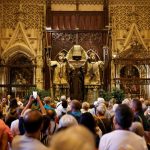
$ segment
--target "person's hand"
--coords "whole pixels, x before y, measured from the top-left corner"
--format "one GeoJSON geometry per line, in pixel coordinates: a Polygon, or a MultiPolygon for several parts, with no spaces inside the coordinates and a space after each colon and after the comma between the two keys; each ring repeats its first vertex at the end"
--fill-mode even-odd
{"type": "Polygon", "coordinates": [[[39,95],[38,94],[37,97],[38,98],[36,98],[39,103],[40,99],[39,95]]]}
{"type": "Polygon", "coordinates": [[[31,103],[35,100],[34,99],[32,95],[30,95],[28,103],[31,104],[33,104],[31,103]]]}

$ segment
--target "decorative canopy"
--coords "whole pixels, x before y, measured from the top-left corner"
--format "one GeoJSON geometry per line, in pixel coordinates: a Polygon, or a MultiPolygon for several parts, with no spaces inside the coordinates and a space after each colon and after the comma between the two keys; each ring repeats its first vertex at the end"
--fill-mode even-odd
{"type": "Polygon", "coordinates": [[[121,54],[120,52],[114,60],[115,65],[116,64],[127,65],[146,65],[150,64],[150,52],[145,43],[140,33],[136,24],[134,22],[131,26],[130,30],[124,44],[124,48],[122,49],[121,54]]]}

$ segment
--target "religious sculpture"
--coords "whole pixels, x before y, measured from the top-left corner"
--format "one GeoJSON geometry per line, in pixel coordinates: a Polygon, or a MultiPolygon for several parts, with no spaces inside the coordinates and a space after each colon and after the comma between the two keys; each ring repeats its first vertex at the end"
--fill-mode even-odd
{"type": "Polygon", "coordinates": [[[65,57],[66,53],[66,51],[64,50],[62,51],[60,51],[57,56],[58,56],[58,60],[54,61],[51,61],[50,64],[52,68],[53,66],[54,71],[52,79],[55,91],[54,90],[55,94],[55,98],[56,97],[58,96],[59,98],[62,94],[66,94],[66,93],[65,89],[68,88],[67,72],[66,67],[66,62],[67,62],[65,57]]]}
{"type": "Polygon", "coordinates": [[[89,56],[86,63],[86,69],[87,67],[86,71],[85,78],[84,82],[86,91],[87,98],[85,99],[87,99],[89,103],[93,103],[93,101],[97,99],[99,95],[99,91],[103,83],[103,74],[104,62],[100,60],[98,55],[97,55],[95,51],[91,50],[87,51],[88,56],[89,56]]]}
{"type": "Polygon", "coordinates": [[[80,101],[83,101],[84,99],[84,80],[85,68],[85,64],[87,57],[87,56],[83,48],[79,45],[74,45],[72,49],[68,52],[67,56],[68,62],[68,73],[69,79],[70,95],[70,99],[76,99],[80,101]]]}
{"type": "Polygon", "coordinates": [[[90,50],[89,53],[89,57],[87,61],[87,72],[85,76],[85,85],[101,85],[103,81],[102,71],[104,66],[104,62],[96,59],[97,54],[92,50],[90,50]]]}

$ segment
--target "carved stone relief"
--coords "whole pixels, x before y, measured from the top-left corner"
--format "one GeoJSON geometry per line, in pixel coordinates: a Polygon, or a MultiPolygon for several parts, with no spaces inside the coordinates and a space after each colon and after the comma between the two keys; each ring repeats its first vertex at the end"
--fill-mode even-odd
{"type": "MultiPolygon", "coordinates": [[[[8,60],[11,57],[15,55],[19,52],[24,54],[29,57],[33,59],[38,55],[38,58],[40,57],[41,58],[42,56],[42,48],[41,43],[43,28],[44,25],[45,27],[45,11],[45,0],[34,0],[30,1],[26,0],[2,0],[0,3],[0,30],[3,32],[0,32],[0,51],[3,56],[4,53],[4,59],[8,60]]],[[[42,60],[37,58],[37,63],[38,67],[36,71],[36,75],[34,79],[39,78],[38,80],[42,81],[43,79],[42,70],[41,72],[43,65],[42,60]]],[[[38,86],[42,89],[43,84],[40,82],[36,81],[38,86]]]]}
{"type": "MultiPolygon", "coordinates": [[[[26,4],[22,4],[22,21],[25,25],[25,28],[36,28],[34,29],[41,28],[43,26],[44,14],[44,8],[43,6],[35,5],[29,5],[28,3],[26,4]]],[[[2,27],[7,28],[15,28],[16,24],[17,24],[19,12],[18,11],[20,6],[16,4],[15,6],[15,4],[9,5],[10,4],[5,4],[3,8],[3,22],[2,27]]]]}
{"type": "Polygon", "coordinates": [[[128,0],[124,1],[121,4],[116,0],[112,1],[110,1],[109,12],[110,17],[110,21],[112,24],[112,29],[113,45],[115,45],[113,49],[113,50],[122,47],[119,45],[123,45],[124,42],[129,32],[132,23],[136,23],[136,24],[141,35],[144,40],[146,40],[147,44],[148,45],[149,45],[150,39],[149,33],[150,29],[150,1],[144,0],[142,1],[142,5],[139,4],[141,4],[140,1],[133,1],[135,0],[129,2],[128,0]],[[115,41],[113,40],[116,39],[115,41]],[[146,5],[147,4],[149,5],[146,5]],[[121,42],[118,42],[119,41],[121,42]]]}
{"type": "MultiPolygon", "coordinates": [[[[120,4],[120,0],[110,0],[109,3],[109,10],[110,22],[112,26],[112,53],[117,54],[115,53],[120,53],[124,50],[129,46],[130,46],[131,42],[137,39],[138,42],[141,43],[146,50],[149,50],[150,44],[150,18],[150,1],[148,0],[122,0],[120,4]]],[[[148,72],[145,71],[148,69],[142,67],[141,69],[139,64],[138,67],[140,71],[140,77],[145,79],[148,75],[149,77],[148,72]]],[[[122,68],[117,67],[116,73],[116,77],[119,77],[119,70],[122,68]]],[[[113,67],[111,72],[114,72],[115,67],[113,67]]],[[[141,85],[141,90],[144,86],[141,85]]],[[[145,85],[145,92],[147,88],[145,85]]],[[[112,79],[114,78],[112,75],[112,79]]],[[[143,56],[144,55],[140,56],[143,57],[143,56]]]]}

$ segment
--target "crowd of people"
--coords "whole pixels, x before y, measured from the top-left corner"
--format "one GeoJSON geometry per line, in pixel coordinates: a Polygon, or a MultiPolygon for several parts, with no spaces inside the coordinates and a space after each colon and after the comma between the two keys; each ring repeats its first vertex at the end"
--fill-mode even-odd
{"type": "Polygon", "coordinates": [[[122,101],[122,104],[117,104],[115,99],[111,99],[108,103],[103,98],[99,97],[92,105],[87,102],[82,102],[78,100],[71,100],[64,95],[60,97],[59,101],[55,101],[49,97],[45,97],[42,100],[38,95],[36,99],[31,95],[28,100],[23,100],[18,97],[14,98],[10,98],[2,97],[0,104],[0,150],[148,150],[150,147],[150,102],[145,100],[142,98],[135,98],[131,99],[127,98],[122,101]]]}

